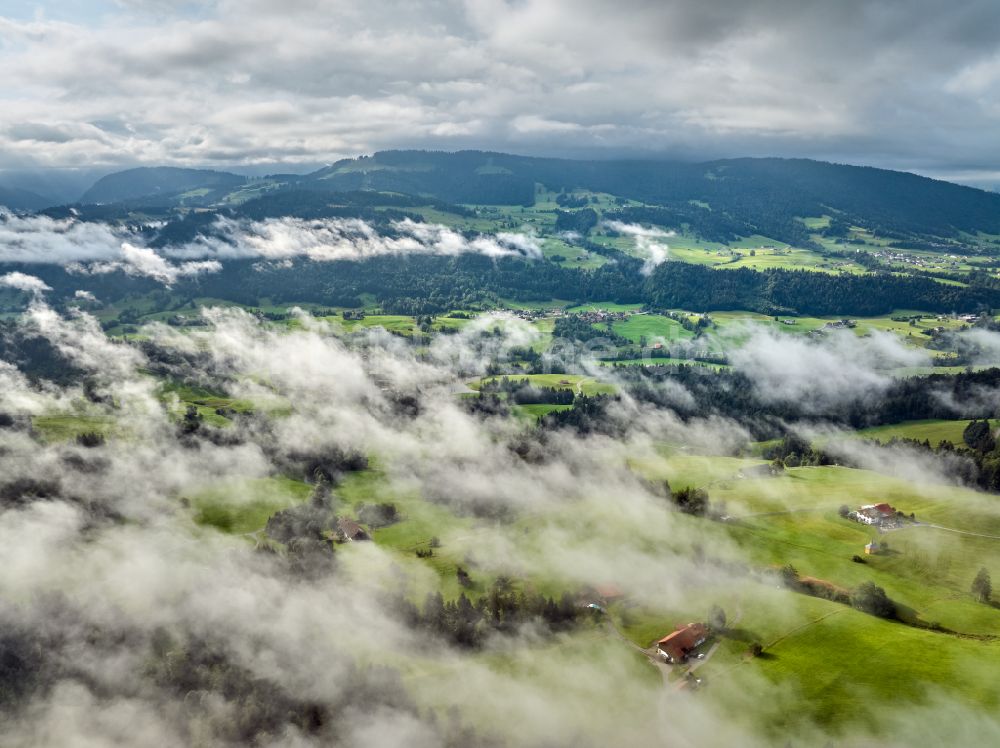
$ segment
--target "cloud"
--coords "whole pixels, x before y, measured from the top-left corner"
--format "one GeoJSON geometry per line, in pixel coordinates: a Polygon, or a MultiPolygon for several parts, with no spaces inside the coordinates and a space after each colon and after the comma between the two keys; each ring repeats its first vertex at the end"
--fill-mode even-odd
{"type": "Polygon", "coordinates": [[[649,228],[636,224],[629,224],[618,221],[608,221],[603,224],[616,232],[633,237],[637,250],[645,260],[640,272],[648,277],[654,269],[668,259],[669,246],[661,240],[674,236],[675,232],[653,228],[649,228]]]}
{"type": "Polygon", "coordinates": [[[757,325],[745,331],[746,338],[728,352],[733,367],[750,377],[760,397],[767,401],[797,403],[805,412],[822,413],[843,404],[876,396],[891,384],[893,369],[931,365],[928,353],[906,347],[890,333],[874,332],[860,338],[849,330],[834,330],[817,340],[781,333],[757,325]]]}
{"type": "MultiPolygon", "coordinates": [[[[294,572],[285,553],[255,549],[255,539],[196,525],[200,502],[230,488],[234,505],[257,501],[250,487],[279,472],[296,454],[359,450],[378,459],[366,486],[420,516],[441,539],[440,556],[467,566],[478,579],[497,573],[536,575],[570,591],[583,584],[614,582],[641,601],[683,612],[705,610],[709,599],[727,601],[731,615],[745,603],[775,632],[796,630],[814,619],[814,607],[801,611],[790,592],[759,583],[740,570],[751,563],[720,525],[673,513],[634,465],[660,463],[665,442],[697,451],[732,448],[748,435],[720,418],[683,419],[622,397],[616,415],[627,428],[617,439],[555,430],[541,436],[519,419],[475,417],[457,396],[470,376],[483,373],[500,346],[529,345],[539,333],[513,317],[485,315],[423,347],[373,330],[349,333],[338,325],[297,311],[298,325],[277,328],[239,309],[206,309],[203,326],[182,331],[160,324],[147,325],[142,345],[109,341],[94,318],[84,313],[60,314],[38,301],[19,322],[25,334],[42,338],[87,375],[88,386],[32,383],[11,365],[0,367],[0,410],[20,416],[63,413],[115,422],[108,444],[89,449],[70,443],[47,443],[12,425],[0,429],[0,597],[17,605],[0,604],[0,651],[4,653],[5,737],[18,744],[139,742],[160,745],[263,743],[288,746],[494,744],[655,745],[667,738],[678,745],[772,745],[777,723],[803,745],[871,742],[865,720],[832,736],[791,706],[802,702],[792,677],[773,684],[749,664],[732,669],[696,695],[662,691],[661,679],[623,643],[597,625],[576,634],[551,634],[531,626],[486,640],[482,655],[452,646],[406,619],[405,607],[441,583],[438,573],[407,550],[388,550],[376,544],[341,546],[332,561],[315,563],[315,577],[294,572]],[[218,431],[204,424],[195,435],[179,435],[170,400],[150,372],[254,403],[254,410],[218,431]],[[416,406],[401,414],[398,404],[406,396],[416,406]]],[[[996,732],[995,719],[977,710],[963,728],[968,743],[996,732]]],[[[921,720],[945,721],[954,704],[943,697],[913,711],[921,720]]],[[[354,512],[355,493],[333,486],[337,512],[354,512]]],[[[897,703],[890,720],[912,714],[908,703],[897,703]]],[[[907,737],[921,733],[902,717],[907,737]]]]}
{"type": "Polygon", "coordinates": [[[997,98],[996,3],[974,0],[946,8],[930,0],[905,5],[864,0],[804,6],[791,0],[690,2],[529,0],[524,2],[427,0],[401,5],[296,3],[293,15],[279,2],[166,3],[128,2],[91,15],[52,8],[34,20],[2,19],[0,61],[10,80],[0,118],[0,150],[8,166],[161,163],[226,166],[235,163],[322,162],[386,147],[478,147],[571,155],[587,153],[702,155],[804,155],[934,172],[1000,168],[1000,149],[994,136],[997,98]],[[901,78],[920,85],[897,86],[901,78]]]}
{"type": "Polygon", "coordinates": [[[9,263],[21,262],[26,263],[59,264],[110,259],[119,254],[121,243],[131,236],[131,232],[102,222],[83,222],[74,218],[54,219],[47,216],[17,216],[0,208],[0,262],[9,263]]]}
{"type": "Polygon", "coordinates": [[[77,265],[72,269],[89,274],[101,274],[122,271],[129,275],[151,278],[169,286],[181,278],[222,271],[222,264],[216,260],[192,261],[174,265],[149,248],[135,246],[126,242],[121,245],[121,260],[93,263],[87,266],[77,265]]]}
{"type": "Polygon", "coordinates": [[[422,254],[451,256],[473,253],[495,258],[512,256],[539,259],[542,255],[538,238],[530,234],[506,232],[469,238],[451,228],[437,224],[418,223],[409,219],[393,222],[387,234],[361,219],[327,219],[309,220],[286,217],[256,221],[219,217],[209,232],[185,244],[168,246],[158,251],[142,245],[140,233],[104,222],[84,222],[75,218],[53,219],[46,216],[21,216],[0,212],[0,261],[64,265],[73,273],[100,274],[121,271],[134,276],[148,277],[170,286],[180,279],[222,270],[221,260],[255,258],[280,261],[301,258],[317,261],[357,260],[386,255],[422,254]]]}
{"type": "Polygon", "coordinates": [[[309,220],[287,217],[266,219],[262,221],[235,220],[222,217],[216,223],[210,236],[203,236],[188,245],[168,247],[166,252],[176,257],[257,257],[275,260],[303,257],[317,261],[360,260],[381,255],[427,254],[454,256],[467,253],[476,253],[491,257],[516,256],[541,258],[539,242],[532,236],[502,232],[495,235],[480,235],[470,240],[457,231],[442,225],[415,222],[409,219],[393,222],[394,236],[383,234],[370,224],[360,219],[325,219],[309,220]]]}
{"type": "Polygon", "coordinates": [[[0,286],[3,286],[23,291],[29,292],[36,295],[52,290],[46,283],[37,277],[19,272],[10,272],[0,276],[0,286]]]}

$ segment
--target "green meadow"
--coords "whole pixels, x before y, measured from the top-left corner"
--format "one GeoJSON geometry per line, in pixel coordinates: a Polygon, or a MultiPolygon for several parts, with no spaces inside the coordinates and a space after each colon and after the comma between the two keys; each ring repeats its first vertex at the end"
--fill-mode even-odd
{"type": "Polygon", "coordinates": [[[200,525],[213,528],[224,533],[238,535],[251,534],[263,530],[269,517],[277,512],[305,501],[313,489],[307,484],[285,477],[266,478],[245,480],[209,487],[189,497],[185,497],[193,512],[194,521],[200,525]]]}
{"type": "Polygon", "coordinates": [[[668,341],[692,339],[693,333],[683,328],[679,322],[661,315],[651,314],[632,314],[625,320],[612,322],[612,328],[613,332],[637,343],[644,339],[650,343],[660,339],[668,341]]]}
{"type": "MultiPolygon", "coordinates": [[[[932,446],[936,446],[941,442],[946,440],[961,446],[963,432],[970,422],[963,420],[919,420],[862,429],[857,432],[859,436],[885,442],[895,438],[902,439],[928,440],[932,446]]],[[[994,430],[1000,428],[1000,420],[991,420],[991,426],[994,430]]]]}
{"type": "Polygon", "coordinates": [[[538,387],[562,389],[571,389],[578,394],[589,395],[610,394],[616,391],[613,384],[602,382],[588,376],[569,374],[534,374],[522,375],[514,374],[485,377],[468,383],[469,388],[478,391],[484,383],[499,380],[506,376],[513,381],[527,381],[531,384],[538,387]]]}
{"type": "Polygon", "coordinates": [[[51,443],[74,440],[79,435],[89,433],[97,433],[106,437],[115,435],[117,430],[115,420],[111,417],[100,415],[54,414],[32,417],[32,429],[45,441],[51,443]]]}

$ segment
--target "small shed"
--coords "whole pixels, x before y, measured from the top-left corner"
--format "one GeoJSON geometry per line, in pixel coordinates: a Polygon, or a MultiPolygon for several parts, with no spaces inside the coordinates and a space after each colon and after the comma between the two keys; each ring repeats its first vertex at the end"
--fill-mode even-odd
{"type": "Polygon", "coordinates": [[[877,554],[879,550],[879,544],[874,539],[865,545],[865,554],[870,555],[877,554]]]}

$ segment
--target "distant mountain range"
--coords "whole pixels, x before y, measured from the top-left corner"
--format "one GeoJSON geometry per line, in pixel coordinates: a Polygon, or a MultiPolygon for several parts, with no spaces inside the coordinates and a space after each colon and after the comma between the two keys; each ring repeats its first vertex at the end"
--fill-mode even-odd
{"type": "MultiPolygon", "coordinates": [[[[455,204],[533,205],[538,185],[569,193],[575,190],[606,193],[619,198],[623,219],[668,227],[689,227],[706,238],[721,241],[757,234],[792,243],[808,243],[811,233],[803,218],[827,216],[830,234],[851,226],[864,227],[897,241],[939,237],[960,238],[978,233],[1000,234],[1000,194],[900,172],[798,159],[746,158],[690,163],[643,160],[588,161],[536,158],[489,152],[384,151],[367,157],[344,160],[305,175],[283,174],[252,178],[220,171],[158,167],[135,168],[105,176],[84,193],[80,203],[123,204],[128,207],[225,207],[294,191],[345,192],[371,191],[423,196],[455,204]]],[[[14,208],[32,210],[43,206],[45,199],[26,191],[0,190],[0,202],[14,208]]]]}
{"type": "Polygon", "coordinates": [[[246,177],[220,171],[166,167],[142,167],[114,173],[101,178],[82,195],[80,202],[102,204],[134,201],[143,199],[164,202],[182,202],[185,196],[197,197],[201,202],[208,196],[220,198],[243,185],[247,181],[246,177]]]}
{"type": "Polygon", "coordinates": [[[0,205],[13,210],[24,211],[33,211],[42,209],[52,205],[52,200],[36,193],[28,190],[17,188],[12,188],[0,186],[0,205]]]}

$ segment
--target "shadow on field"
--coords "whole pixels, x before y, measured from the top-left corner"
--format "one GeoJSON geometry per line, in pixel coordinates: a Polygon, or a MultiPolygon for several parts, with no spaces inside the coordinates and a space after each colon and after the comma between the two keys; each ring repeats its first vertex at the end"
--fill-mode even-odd
{"type": "Polygon", "coordinates": [[[747,629],[739,628],[728,628],[720,633],[723,637],[741,642],[750,643],[754,641],[758,641],[762,638],[758,634],[747,629]]]}
{"type": "Polygon", "coordinates": [[[913,608],[907,605],[895,602],[896,617],[899,621],[908,625],[920,627],[925,627],[928,622],[921,621],[919,613],[913,608]]]}

